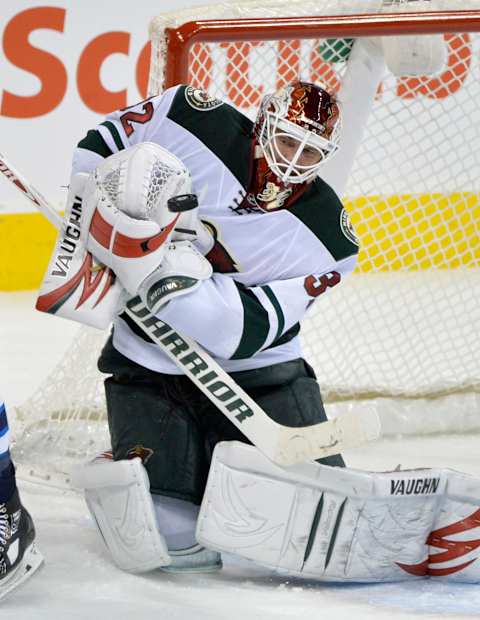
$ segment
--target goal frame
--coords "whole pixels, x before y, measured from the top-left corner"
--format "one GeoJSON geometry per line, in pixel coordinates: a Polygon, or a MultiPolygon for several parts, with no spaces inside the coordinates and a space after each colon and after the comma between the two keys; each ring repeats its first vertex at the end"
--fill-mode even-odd
{"type": "Polygon", "coordinates": [[[248,33],[248,41],[270,41],[279,39],[279,29],[285,39],[304,39],[318,37],[354,38],[396,35],[413,35],[421,30],[422,34],[430,34],[480,32],[480,10],[411,12],[399,13],[372,13],[336,16],[286,17],[272,18],[239,18],[215,20],[195,20],[187,22],[177,28],[167,27],[165,31],[167,40],[166,49],[164,89],[187,81],[189,52],[195,43],[203,42],[220,43],[227,40],[233,42],[244,41],[248,33]]]}

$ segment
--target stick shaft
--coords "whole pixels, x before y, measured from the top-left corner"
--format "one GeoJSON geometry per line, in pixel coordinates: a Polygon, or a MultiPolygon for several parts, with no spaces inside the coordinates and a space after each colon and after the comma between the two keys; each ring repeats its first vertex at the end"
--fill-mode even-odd
{"type": "Polygon", "coordinates": [[[0,153],[0,172],[29,200],[34,203],[37,208],[57,229],[60,228],[62,217],[34,186],[20,173],[15,169],[2,153],[0,153]]]}

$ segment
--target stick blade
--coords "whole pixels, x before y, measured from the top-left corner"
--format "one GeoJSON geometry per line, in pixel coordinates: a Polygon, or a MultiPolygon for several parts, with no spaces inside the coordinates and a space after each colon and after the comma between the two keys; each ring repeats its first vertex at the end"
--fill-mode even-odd
{"type": "Polygon", "coordinates": [[[378,415],[374,410],[363,412],[350,412],[329,421],[310,426],[296,428],[288,427],[279,428],[279,435],[274,454],[268,456],[277,464],[285,466],[338,454],[344,450],[358,446],[366,442],[376,440],[381,434],[381,427],[378,415]]]}

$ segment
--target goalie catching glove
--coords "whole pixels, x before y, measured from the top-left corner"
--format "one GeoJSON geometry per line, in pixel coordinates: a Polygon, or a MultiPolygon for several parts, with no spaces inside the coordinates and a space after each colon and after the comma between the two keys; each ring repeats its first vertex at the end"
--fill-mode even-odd
{"type": "Polygon", "coordinates": [[[198,203],[195,196],[191,194],[191,178],[188,171],[179,159],[158,145],[151,143],[142,143],[107,158],[90,177],[85,187],[84,206],[88,213],[83,223],[88,249],[104,264],[111,268],[130,295],[139,295],[153,313],[174,296],[189,293],[212,274],[211,266],[199,251],[187,240],[170,243],[176,227],[182,228],[184,239],[188,237],[188,230],[195,237],[195,230],[179,226],[184,213],[191,221],[193,211],[197,209],[198,203]]]}
{"type": "Polygon", "coordinates": [[[193,245],[192,240],[206,254],[214,241],[198,218],[198,201],[191,191],[191,180],[189,172],[178,158],[156,144],[142,143],[104,159],[91,175],[80,173],[72,176],[64,219],[37,302],[37,309],[103,329],[108,326],[116,313],[122,309],[127,296],[140,294],[150,311],[155,312],[175,296],[191,292],[212,274],[211,265],[193,245]]]}

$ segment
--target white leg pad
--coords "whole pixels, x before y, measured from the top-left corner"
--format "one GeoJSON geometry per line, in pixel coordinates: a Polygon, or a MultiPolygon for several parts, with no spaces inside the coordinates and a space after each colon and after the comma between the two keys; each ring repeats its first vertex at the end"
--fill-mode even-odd
{"type": "Polygon", "coordinates": [[[470,475],[448,470],[448,479],[446,493],[435,522],[434,527],[428,538],[429,549],[427,573],[433,577],[467,583],[480,583],[480,483],[478,479],[470,475]]]}
{"type": "Polygon", "coordinates": [[[85,498],[93,519],[116,565],[123,570],[134,573],[147,571],[160,567],[168,566],[171,561],[165,541],[158,529],[146,471],[139,458],[114,462],[110,458],[101,456],[86,465],[76,468],[72,474],[72,486],[85,490],[85,498]]]}
{"type": "MultiPolygon", "coordinates": [[[[196,534],[198,542],[211,549],[233,553],[280,571],[324,580],[376,582],[416,579],[429,573],[424,563],[429,555],[428,539],[443,505],[449,470],[425,469],[395,472],[378,473],[328,467],[312,462],[284,469],[272,463],[253,447],[235,442],[226,442],[216,445],[207,486],[198,520],[196,534]],[[421,566],[418,570],[406,570],[405,566],[421,566]]],[[[480,489],[479,481],[472,479],[469,494],[471,498],[473,488],[480,489]]]]}

